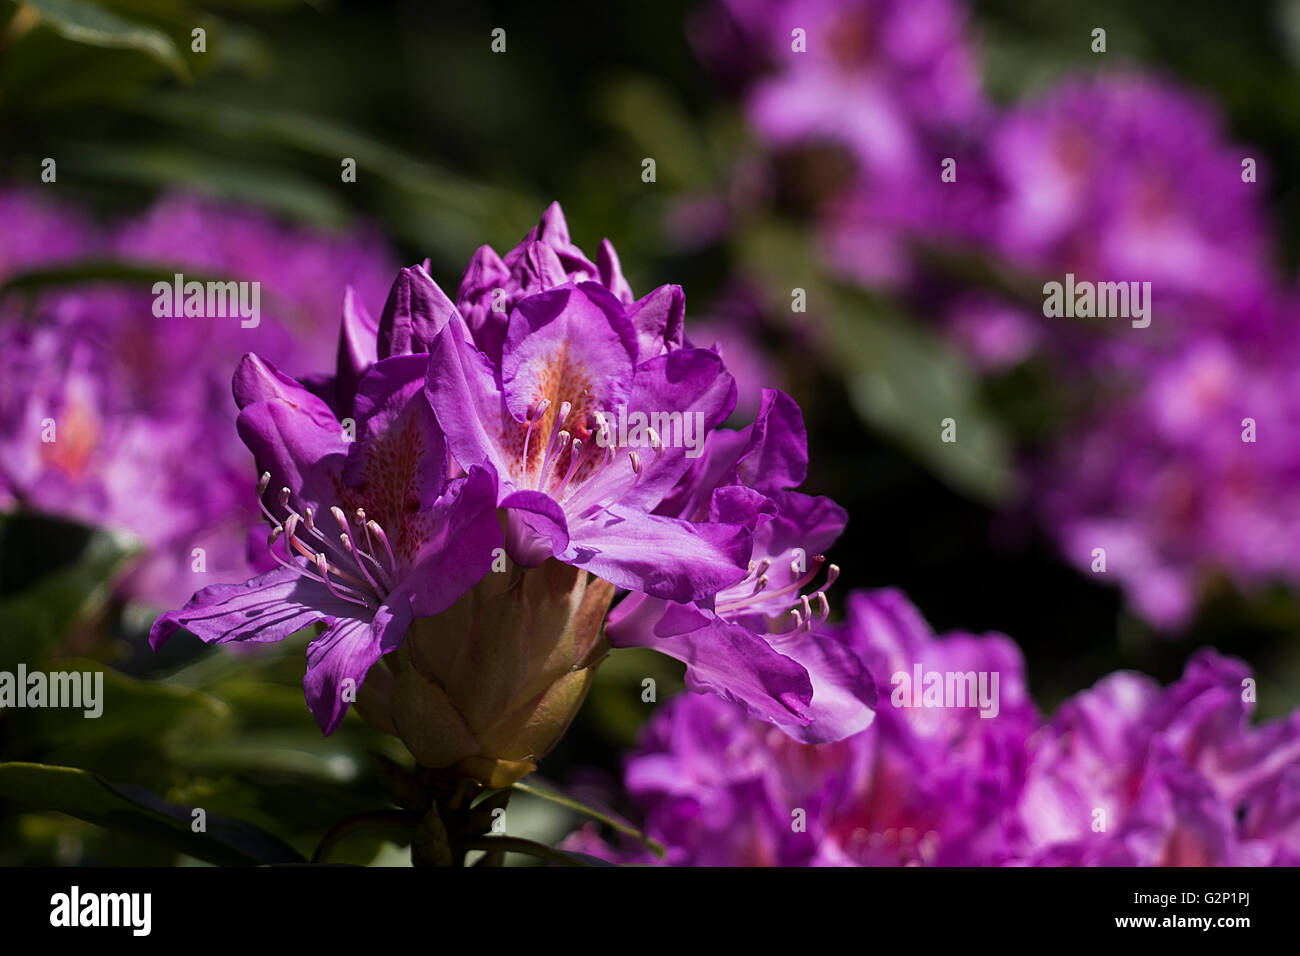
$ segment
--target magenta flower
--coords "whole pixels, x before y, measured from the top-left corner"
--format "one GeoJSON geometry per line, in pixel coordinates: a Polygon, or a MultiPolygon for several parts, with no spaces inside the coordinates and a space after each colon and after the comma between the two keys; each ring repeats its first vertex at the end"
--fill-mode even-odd
{"type": "Polygon", "coordinates": [[[703,526],[651,513],[689,465],[708,432],[726,418],[734,404],[735,387],[716,352],[680,346],[680,322],[670,351],[663,334],[681,290],[666,286],[628,307],[599,283],[568,283],[521,299],[510,314],[499,364],[480,351],[461,315],[455,311],[435,338],[430,351],[427,394],[454,457],[462,466],[491,465],[498,477],[498,505],[508,511],[506,546],[513,560],[530,567],[549,557],[586,569],[617,586],[684,601],[716,592],[744,574],[749,542],[744,528],[735,524],[703,526]]]}
{"type": "Polygon", "coordinates": [[[1036,505],[1070,561],[1089,572],[1103,549],[1106,574],[1116,578],[1135,610],[1155,626],[1172,630],[1184,625],[1195,609],[1202,580],[1208,571],[1224,574],[1243,588],[1258,589],[1273,580],[1296,580],[1300,573],[1300,499],[1293,493],[1300,476],[1300,455],[1287,435],[1300,410],[1294,344],[1281,340],[1268,345],[1198,335],[1179,350],[1156,357],[1130,391],[1070,429],[1033,472],[1036,505]]]}
{"type": "Polygon", "coordinates": [[[411,620],[441,613],[488,572],[499,537],[492,474],[474,466],[466,477],[449,481],[446,445],[423,396],[424,356],[400,356],[378,362],[363,375],[355,396],[355,441],[323,401],[258,358],[249,355],[235,374],[235,397],[241,408],[237,429],[264,472],[258,491],[264,513],[273,526],[267,547],[279,567],[239,585],[215,585],[202,589],[183,608],[160,616],[149,636],[155,649],[182,627],[209,643],[278,641],[317,621],[325,626],[308,647],[304,687],[309,706],[325,734],[336,729],[373,663],[402,643],[411,620]]]}
{"type": "MultiPolygon", "coordinates": [[[[1181,680],[1165,689],[1137,674],[1118,672],[1065,703],[1050,724],[1042,725],[1025,689],[1019,650],[1003,636],[933,635],[901,593],[884,591],[851,594],[845,639],[856,647],[878,686],[893,688],[868,728],[834,744],[802,745],[718,698],[681,695],[654,714],[625,768],[625,787],[644,816],[646,834],[667,845],[667,863],[682,865],[1295,865],[1300,855],[1300,714],[1251,727],[1254,686],[1244,665],[1206,650],[1192,657],[1181,680]],[[980,706],[949,696],[949,675],[974,677],[980,706]],[[996,691],[986,699],[979,679],[999,675],[996,691]]],[[[609,847],[591,827],[570,838],[569,847],[620,862],[652,862],[644,851],[609,847]]]]}
{"type": "Polygon", "coordinates": [[[205,583],[246,576],[258,562],[249,560],[247,530],[257,512],[249,507],[247,454],[231,427],[230,370],[248,350],[308,374],[325,372],[332,366],[332,339],[317,332],[322,313],[331,316],[349,282],[374,297],[383,291],[375,276],[391,272],[386,251],[373,235],[337,237],[277,223],[261,213],[183,197],[165,198],[136,220],[103,231],[89,226],[74,206],[47,207],[14,192],[0,198],[23,242],[11,250],[0,240],[0,273],[84,257],[118,256],[167,264],[197,275],[263,283],[262,314],[257,327],[244,328],[238,318],[157,318],[150,291],[123,286],[84,287],[40,293],[28,305],[24,297],[6,296],[0,323],[4,372],[0,376],[0,460],[0,501],[132,533],[146,549],[119,588],[124,595],[172,607],[205,583]],[[163,367],[185,367],[184,375],[158,375],[163,367]]]}
{"type": "Polygon", "coordinates": [[[988,216],[977,151],[972,146],[991,111],[984,98],[966,32],[964,7],[949,0],[724,0],[711,6],[695,37],[705,66],[744,77],[746,118],[763,142],[778,151],[838,148],[848,163],[820,163],[800,190],[813,192],[826,258],[838,271],[869,284],[900,283],[915,273],[911,244],[914,237],[983,239],[988,231],[988,216]],[[957,184],[940,182],[940,161],[956,157],[962,170],[957,184]]]}
{"type": "Polygon", "coordinates": [[[877,691],[855,649],[838,635],[821,629],[829,610],[825,592],[839,572],[823,555],[843,530],[847,514],[832,501],[791,490],[803,482],[807,468],[805,431],[799,407],[784,393],[764,389],[758,420],[745,430],[713,432],[704,452],[661,505],[658,512],[694,521],[701,527],[740,521],[753,528],[753,547],[747,576],[689,604],[646,594],[631,594],[611,612],[608,633],[613,646],[646,646],[686,662],[688,687],[698,692],[712,691],[743,706],[754,717],[770,721],[804,742],[826,742],[854,734],[871,723],[877,691]]]}
{"type": "MultiPolygon", "coordinates": [[[[834,743],[803,745],[760,720],[748,719],[740,707],[706,697],[682,694],[654,715],[625,771],[626,788],[645,814],[646,832],[668,846],[667,862],[682,865],[867,865],[900,864],[976,865],[1002,862],[1010,857],[1014,812],[1024,773],[1026,743],[1037,717],[1026,694],[1019,651],[1006,637],[954,635],[936,639],[912,606],[897,591],[854,592],[839,640],[856,651],[882,692],[874,722],[856,734],[834,743]],[[899,697],[898,674],[913,676],[920,671],[997,674],[997,714],[983,717],[978,706],[940,706],[885,705],[886,687],[899,697]]],[[[588,832],[573,845],[609,858],[645,860],[638,852],[625,857],[599,846],[588,832]]]]}
{"type": "Polygon", "coordinates": [[[1053,722],[1032,741],[1025,793],[1018,814],[1023,833],[1017,851],[1031,863],[1081,865],[1296,865],[1300,852],[1296,826],[1300,804],[1300,714],[1257,727],[1248,725],[1254,685],[1242,663],[1204,650],[1189,660],[1182,679],[1164,690],[1145,677],[1121,671],[1065,703],[1053,722]]]}
{"type": "Polygon", "coordinates": [[[1226,141],[1211,106],[1181,89],[1142,76],[1120,75],[1073,80],[1003,116],[992,136],[989,163],[999,174],[999,197],[992,212],[997,224],[997,248],[1015,264],[1060,279],[1066,270],[1097,280],[1143,279],[1160,291],[1162,313],[1181,311],[1180,324],[1201,324],[1205,303],[1227,305],[1237,312],[1268,286],[1266,235],[1260,182],[1243,182],[1242,159],[1250,152],[1226,141]]]}
{"type": "MultiPolygon", "coordinates": [[[[492,361],[499,362],[510,316],[516,304],[524,297],[571,282],[595,282],[603,286],[625,305],[632,305],[634,297],[622,273],[620,261],[609,239],[602,240],[595,264],[570,240],[567,224],[559,204],[553,202],[544,213],[538,226],[529,232],[520,243],[502,258],[486,244],[476,251],[461,281],[456,303],[478,346],[492,361]]],[[[680,335],[681,309],[678,287],[665,287],[677,301],[676,329],[667,330],[667,336],[680,335]]]]}
{"type": "MultiPolygon", "coordinates": [[[[585,259],[568,242],[560,207],[551,206],[539,227],[503,262],[516,272],[492,273],[492,258],[481,249],[461,288],[473,310],[480,280],[489,302],[506,282],[514,299],[498,342],[490,306],[473,327],[421,266],[401,270],[378,321],[351,290],[345,298],[336,377],[304,387],[250,356],[235,377],[240,434],[258,459],[276,569],[240,587],[209,588],[154,625],[155,645],[183,626],[209,642],[277,640],[322,618],[328,628],[309,649],[308,699],[323,728],[333,729],[345,712],[344,681],[357,686],[375,660],[403,645],[399,696],[390,715],[418,756],[434,767],[461,761],[484,780],[517,779],[552,744],[579,703],[605,647],[600,627],[616,586],[634,593],[622,607],[663,619],[649,645],[690,662],[694,685],[738,700],[805,739],[835,739],[869,723],[874,690],[852,649],[814,632],[828,612],[824,593],[802,593],[823,573],[820,552],[837,537],[845,516],[832,502],[791,491],[805,477],[807,458],[802,418],[789,397],[767,392],[758,423],[743,432],[715,431],[735,405],[735,385],[717,353],[685,344],[683,292],[670,285],[633,300],[608,248],[594,282],[582,278],[585,259]],[[499,712],[479,713],[478,675],[457,665],[459,650],[504,641],[501,600],[535,602],[538,595],[583,594],[583,652],[560,671],[534,625],[504,627],[512,642],[531,632],[540,679],[561,677],[563,705],[542,697],[523,699],[507,721],[537,721],[533,731],[489,726],[499,712]],[[500,544],[518,567],[477,587],[500,544]],[[323,533],[328,509],[339,527],[323,533]],[[448,717],[464,705],[464,727],[448,717]],[[402,642],[413,620],[414,644],[402,642]]],[[[563,628],[553,639],[575,643],[563,628]]]]}

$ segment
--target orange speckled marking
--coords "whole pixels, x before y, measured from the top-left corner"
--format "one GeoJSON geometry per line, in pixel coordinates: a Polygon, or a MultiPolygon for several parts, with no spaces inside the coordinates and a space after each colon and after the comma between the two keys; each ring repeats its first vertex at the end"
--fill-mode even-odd
{"type": "MultiPolygon", "coordinates": [[[[528,434],[528,425],[506,418],[502,425],[501,442],[510,463],[512,481],[532,489],[537,483],[538,473],[563,403],[569,402],[572,408],[562,427],[574,439],[583,441],[585,460],[574,477],[573,483],[577,483],[587,476],[598,458],[585,456],[585,450],[592,442],[591,426],[594,422],[594,413],[600,410],[595,403],[591,379],[584,365],[571,356],[567,342],[561,344],[547,361],[536,368],[534,386],[528,400],[533,409],[544,400],[552,402],[543,416],[534,422],[531,436],[528,440],[528,462],[523,461],[525,438],[528,434]]],[[[571,453],[567,447],[562,454],[553,457],[548,469],[548,480],[541,485],[543,492],[562,479],[570,463],[571,453]]]]}

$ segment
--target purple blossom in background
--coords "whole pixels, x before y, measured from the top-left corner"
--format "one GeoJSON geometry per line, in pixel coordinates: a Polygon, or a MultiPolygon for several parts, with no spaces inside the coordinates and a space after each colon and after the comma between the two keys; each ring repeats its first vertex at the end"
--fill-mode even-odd
{"type": "Polygon", "coordinates": [[[1012,109],[998,120],[991,137],[989,166],[997,171],[998,193],[993,210],[997,251],[1020,270],[1060,280],[1068,270],[1082,279],[1150,281],[1159,292],[1159,308],[1170,335],[1198,326],[1222,327],[1249,317],[1248,306],[1267,290],[1269,254],[1261,184],[1242,182],[1242,158],[1250,152],[1228,142],[1212,106],[1183,89],[1148,77],[1121,74],[1069,80],[1038,99],[1012,109]]]}
{"type": "Polygon", "coordinates": [[[1300,461],[1287,437],[1296,422],[1292,306],[1273,291],[1259,183],[1242,182],[1242,149],[1225,142],[1212,109],[1194,97],[1166,84],[1138,76],[1069,82],[1043,99],[1008,113],[993,138],[993,162],[1005,181],[996,214],[1000,252],[1021,269],[1060,280],[1069,271],[1081,277],[1152,283],[1152,327],[1132,330],[1122,319],[1078,320],[1026,318],[1041,325],[1039,350],[1067,376],[1104,376],[1111,390],[1028,468],[1028,488],[1036,509],[1072,564],[1094,571],[1096,548],[1105,549],[1106,571],[1119,579],[1136,612],[1158,628],[1171,631],[1188,623],[1207,577],[1222,574],[1249,589],[1276,579],[1300,579],[1296,534],[1300,503],[1294,492],[1300,461]]]}
{"type": "Polygon", "coordinates": [[[1300,452],[1290,437],[1300,416],[1300,390],[1294,344],[1262,348],[1247,341],[1201,337],[1171,355],[1157,355],[1134,391],[1066,432],[1037,474],[1035,499],[1047,525],[1054,530],[1068,559],[1087,572],[1095,562],[1094,549],[1105,548],[1106,572],[1118,578],[1139,614],[1159,627],[1178,628],[1189,619],[1205,576],[1216,571],[1244,587],[1258,587],[1277,579],[1297,579],[1300,570],[1300,452]]]}
{"type": "MultiPolygon", "coordinates": [[[[857,734],[835,743],[803,745],[765,723],[747,718],[741,708],[706,697],[681,694],[653,716],[624,774],[628,791],[645,816],[645,831],[668,846],[667,863],[682,865],[860,865],[907,864],[974,865],[1004,862],[1010,855],[1015,803],[1025,773],[1025,745],[1036,723],[1036,711],[1026,695],[1020,651],[1006,637],[955,634],[936,639],[914,608],[896,591],[852,593],[848,603],[848,619],[835,635],[862,658],[881,695],[874,722],[857,734]],[[912,676],[917,665],[925,671],[985,671],[999,674],[998,715],[982,718],[978,709],[898,707],[888,704],[895,673],[912,676]]],[[[588,830],[571,847],[600,855],[628,859],[601,847],[588,830]]],[[[634,852],[629,858],[644,861],[650,858],[634,852]]]]}
{"type": "Polygon", "coordinates": [[[1022,459],[1023,514],[1035,515],[1072,563],[1092,574],[1098,547],[1135,612],[1160,630],[1173,631],[1189,622],[1207,582],[1220,574],[1242,589],[1300,579],[1294,441],[1294,307],[1272,274],[1263,172],[1244,182],[1243,161],[1257,152],[1232,143],[1213,104],[1172,82],[1127,71],[1069,78],[1024,102],[1000,110],[982,98],[962,3],[738,2],[712,3],[690,28],[702,61],[740,91],[748,121],[765,145],[776,152],[835,144],[853,159],[851,174],[835,174],[825,159],[794,168],[815,185],[810,205],[823,261],[843,278],[899,295],[915,312],[931,315],[981,370],[994,375],[1032,361],[1057,383],[1072,417],[1022,459]],[[1044,316],[1038,287],[1070,274],[1083,281],[1150,283],[1149,328],[1131,328],[1127,317],[1073,319],[1044,316]],[[927,250],[979,257],[1027,294],[1019,301],[946,270],[927,250]],[[955,159],[954,181],[941,182],[940,163],[955,159]],[[1242,441],[1249,419],[1255,423],[1256,441],[1242,441]]]}
{"type": "Polygon", "coordinates": [[[819,208],[824,253],[837,269],[864,282],[895,284],[915,275],[909,243],[916,235],[951,234],[969,239],[986,235],[987,211],[976,170],[969,139],[990,113],[965,34],[964,8],[948,0],[856,0],[846,3],[829,0],[729,0],[711,6],[692,31],[704,65],[745,79],[744,107],[749,122],[767,146],[779,150],[835,146],[848,156],[850,169],[841,181],[822,184],[822,192],[832,191],[819,208]],[[942,158],[959,158],[963,168],[961,192],[938,179],[942,158]]]}
{"type": "Polygon", "coordinates": [[[1296,865],[1300,852],[1300,713],[1255,727],[1248,724],[1254,696],[1248,670],[1242,663],[1207,650],[1192,656],[1181,679],[1165,689],[1141,675],[1119,671],[1063,704],[1055,719],[1031,741],[1029,770],[1019,812],[1023,833],[1018,852],[1031,864],[1102,865],[1296,865]]]}
{"type": "Polygon", "coordinates": [[[176,604],[205,583],[248,574],[247,529],[254,516],[248,493],[249,459],[231,426],[230,369],[250,350],[308,373],[329,371],[334,361],[334,324],[344,289],[350,284],[378,302],[393,271],[382,241],[369,231],[338,237],[275,222],[262,213],[184,196],[164,198],[138,219],[110,229],[94,229],[76,208],[39,204],[22,193],[6,193],[1,199],[23,244],[0,252],[0,274],[88,257],[112,257],[161,264],[192,276],[262,283],[261,320],[255,328],[242,327],[239,318],[155,318],[152,292],[116,284],[77,286],[39,294],[24,302],[15,293],[5,297],[0,332],[4,342],[0,406],[5,412],[0,501],[131,532],[143,542],[146,551],[120,587],[130,596],[161,605],[176,604]],[[43,442],[41,422],[48,417],[56,424],[55,442],[43,442]]]}
{"type": "MultiPolygon", "coordinates": [[[[1294,865],[1300,841],[1300,714],[1254,727],[1249,724],[1253,686],[1244,665],[1206,650],[1192,657],[1182,679],[1164,690],[1147,678],[1121,671],[1064,703],[1055,719],[1043,725],[1026,693],[1019,650],[1001,635],[933,637],[915,609],[896,591],[852,593],[845,627],[883,691],[875,723],[852,737],[831,744],[801,745],[723,700],[686,694],[667,703],[652,717],[625,768],[625,787],[643,816],[645,833],[667,846],[667,864],[685,865],[1294,865]],[[921,672],[998,673],[998,714],[988,718],[972,706],[905,707],[901,681],[885,707],[883,687],[920,667],[921,672]]],[[[567,847],[620,862],[653,862],[643,850],[610,848],[590,825],[569,838],[567,847]]]]}

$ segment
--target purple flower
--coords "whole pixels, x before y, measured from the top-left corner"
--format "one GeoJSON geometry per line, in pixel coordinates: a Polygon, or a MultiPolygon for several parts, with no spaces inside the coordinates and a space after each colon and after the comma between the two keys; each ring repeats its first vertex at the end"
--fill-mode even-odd
{"type": "Polygon", "coordinates": [[[506,546],[513,559],[529,567],[553,556],[620,586],[685,602],[715,592],[744,574],[748,548],[746,529],[735,524],[701,526],[652,512],[690,464],[706,434],[727,417],[735,403],[735,385],[715,352],[681,346],[681,290],[667,285],[628,306],[598,282],[570,282],[521,298],[510,313],[497,362],[481,351],[458,310],[449,314],[430,346],[427,393],[452,455],[463,466],[489,464],[498,476],[499,506],[508,511],[506,546]]]}
{"type": "Polygon", "coordinates": [[[837,148],[848,160],[846,170],[824,160],[802,166],[812,174],[798,186],[801,193],[812,193],[827,258],[841,273],[872,284],[901,282],[914,274],[910,242],[916,235],[983,239],[988,218],[977,153],[971,144],[989,114],[966,37],[963,7],[948,0],[851,0],[730,0],[716,5],[696,37],[705,63],[737,74],[738,58],[750,74],[745,106],[748,120],[765,144],[780,151],[837,148]],[[940,161],[955,157],[961,166],[960,185],[940,181],[940,161]]]}
{"type": "Polygon", "coordinates": [[[261,282],[265,287],[261,320],[255,328],[243,328],[238,318],[155,318],[149,291],[122,285],[58,289],[27,299],[7,295],[0,321],[3,350],[0,399],[6,425],[0,431],[0,501],[132,532],[146,549],[119,588],[125,595],[172,607],[205,582],[243,577],[251,571],[246,530],[256,514],[249,504],[247,454],[231,426],[230,371],[247,350],[310,374],[331,367],[332,337],[318,334],[322,316],[333,316],[346,284],[354,283],[377,296],[376,274],[391,271],[383,245],[366,233],[340,238],[277,223],[261,213],[183,197],[164,198],[139,219],[104,231],[90,227],[74,206],[47,207],[16,193],[0,197],[26,241],[14,250],[0,249],[0,270],[48,264],[79,257],[114,256],[164,263],[200,276],[261,282]],[[185,368],[185,374],[158,374],[165,368],[185,368]],[[46,421],[53,422],[55,441],[49,441],[46,421]]]}
{"type": "MultiPolygon", "coordinates": [[[[804,745],[718,698],[683,695],[665,704],[650,720],[626,765],[624,783],[644,819],[644,831],[667,846],[667,863],[684,865],[1295,865],[1300,858],[1300,713],[1257,726],[1249,724],[1255,686],[1243,664],[1206,650],[1192,657],[1182,678],[1166,689],[1138,674],[1117,672],[1063,704],[1055,718],[1044,726],[1027,695],[1019,649],[1005,637],[954,634],[937,639],[898,591],[852,593],[844,631],[879,686],[893,686],[868,728],[835,743],[804,745]]],[[[606,846],[593,828],[571,837],[569,847],[621,862],[653,862],[648,853],[606,846]]]]}
{"type": "MultiPolygon", "coordinates": [[[[998,250],[1016,265],[1059,279],[1069,270],[1083,279],[1150,281],[1159,294],[1162,317],[1177,307],[1180,325],[1202,324],[1205,303],[1227,305],[1235,316],[1267,286],[1267,249],[1261,183],[1242,181],[1242,158],[1250,152],[1225,141],[1215,112],[1199,98],[1169,84],[1133,74],[1069,80],[1038,100],[1012,110],[1000,120],[991,140],[989,165],[999,173],[999,196],[994,209],[998,250]]],[[[1208,316],[1217,321],[1226,316],[1217,311],[1208,316]]]]}
{"type": "Polygon", "coordinates": [[[1018,814],[1022,831],[1017,851],[1031,863],[1081,865],[1295,865],[1300,847],[1296,826],[1300,775],[1300,715],[1256,727],[1248,725],[1254,685],[1244,664],[1203,650],[1191,658],[1181,679],[1165,690],[1141,675],[1120,672],[1065,703],[1052,723],[1033,739],[1024,797],[1018,814]]]}
{"type": "MultiPolygon", "coordinates": [[[[668,846],[667,862],[680,865],[871,865],[916,863],[968,865],[1003,862],[1010,854],[1011,825],[1024,771],[1025,744],[1037,717],[1025,691],[1019,650],[1005,637],[954,635],[936,639],[915,610],[897,591],[854,592],[840,639],[863,659],[883,695],[874,723],[854,735],[834,743],[803,745],[764,722],[748,718],[741,707],[711,698],[685,694],[661,707],[647,726],[624,774],[627,789],[644,813],[646,833],[668,846]],[[920,667],[922,672],[998,675],[996,717],[969,706],[921,706],[902,690],[902,674],[911,679],[920,667]],[[893,685],[894,706],[884,706],[884,688],[893,685]]],[[[608,858],[646,860],[644,854],[599,850],[588,833],[577,845],[608,858]]]]}
{"type": "Polygon", "coordinates": [[[1300,457],[1287,434],[1300,411],[1294,345],[1284,342],[1268,345],[1199,336],[1177,352],[1156,356],[1130,391],[1071,428],[1031,473],[1038,509],[1069,559],[1086,571],[1098,570],[1099,548],[1104,552],[1104,572],[1118,580],[1136,611],[1159,628],[1176,629],[1192,616],[1204,575],[1217,571],[1247,589],[1300,575],[1300,499],[1293,493],[1300,476],[1300,457]]]}
{"type": "MultiPolygon", "coordinates": [[[[570,240],[567,224],[559,204],[553,202],[544,213],[540,222],[504,259],[485,244],[475,252],[461,282],[456,301],[457,308],[470,329],[479,348],[494,362],[499,362],[510,316],[516,304],[526,297],[567,283],[595,282],[604,287],[625,305],[633,305],[634,297],[623,275],[617,254],[608,238],[601,241],[595,264],[570,240]]],[[[667,337],[680,336],[680,293],[677,289],[674,302],[677,327],[664,330],[667,337]]]]}
{"type": "Polygon", "coordinates": [[[851,735],[871,723],[876,689],[853,646],[820,628],[830,610],[825,592],[839,573],[823,554],[840,534],[848,516],[832,501],[791,490],[803,482],[807,468],[805,430],[798,406],[784,393],[764,389],[757,421],[745,430],[712,432],[704,452],[658,509],[660,513],[691,521],[701,528],[741,521],[754,530],[748,575],[691,603],[641,593],[629,595],[610,615],[609,636],[614,647],[646,646],[686,662],[688,687],[698,692],[712,691],[744,706],[752,716],[770,721],[804,742],[825,742],[851,735]]]}
{"type": "Polygon", "coordinates": [[[748,702],[813,740],[844,736],[869,722],[873,689],[851,649],[808,632],[826,617],[825,595],[801,596],[825,562],[801,549],[823,549],[837,536],[845,515],[831,502],[787,490],[803,481],[807,460],[802,420],[792,400],[771,392],[757,424],[744,432],[715,431],[735,405],[735,386],[717,353],[685,344],[683,292],[670,285],[633,300],[609,250],[591,281],[555,207],[496,273],[491,256],[480,249],[461,289],[468,310],[506,288],[513,301],[498,339],[494,308],[478,314],[475,330],[421,266],[401,270],[378,321],[351,290],[345,298],[336,376],[305,387],[255,357],[245,358],[234,379],[240,432],[264,472],[263,507],[273,526],[270,555],[282,566],[240,587],[210,587],[154,625],[155,645],[183,626],[210,642],[276,640],[321,619],[326,628],[309,650],[308,701],[324,729],[334,728],[374,660],[401,647],[396,679],[365,716],[399,735],[427,766],[454,766],[484,782],[517,780],[553,744],[580,703],[606,645],[600,629],[616,586],[659,602],[646,610],[680,625],[693,615],[708,628],[687,624],[659,649],[695,662],[697,685],[748,702]],[[798,574],[790,581],[764,576],[773,562],[798,574]],[[766,618],[792,610],[775,634],[767,635],[766,618]],[[486,676],[480,654],[502,654],[486,676]]]}
{"type": "MultiPolygon", "coordinates": [[[[750,117],[761,134],[777,144],[821,138],[844,143],[867,168],[898,170],[918,157],[917,129],[973,121],[986,110],[973,58],[965,45],[963,8],[947,0],[851,0],[724,0],[714,29],[727,29],[733,38],[727,53],[747,52],[773,66],[772,74],[758,78],[749,100],[750,117]]],[[[704,46],[706,61],[725,52],[704,46]]]]}
{"type": "Polygon", "coordinates": [[[280,567],[239,585],[215,585],[202,589],[181,609],[160,616],[149,636],[155,649],[182,627],[209,643],[278,641],[311,624],[324,624],[307,650],[308,665],[304,685],[308,704],[325,734],[336,729],[373,663],[402,643],[411,621],[444,611],[488,572],[499,538],[492,473],[473,466],[467,477],[449,481],[446,445],[423,395],[425,356],[398,356],[378,362],[362,376],[354,399],[355,440],[323,401],[258,358],[249,355],[236,371],[234,387],[240,410],[237,427],[264,474],[258,489],[265,514],[273,526],[267,547],[280,567]]]}

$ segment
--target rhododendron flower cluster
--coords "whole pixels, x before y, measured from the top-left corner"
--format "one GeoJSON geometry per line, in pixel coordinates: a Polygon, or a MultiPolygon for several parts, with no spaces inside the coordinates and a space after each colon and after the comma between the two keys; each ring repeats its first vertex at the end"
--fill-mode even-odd
{"type": "Polygon", "coordinates": [[[164,197],[136,219],[99,228],[75,208],[11,190],[0,196],[0,217],[7,223],[0,240],[0,280],[30,270],[112,257],[178,271],[263,284],[266,315],[256,328],[244,328],[236,318],[156,318],[147,283],[82,284],[35,292],[15,290],[0,300],[0,503],[124,530],[141,540],[146,550],[122,586],[123,593],[158,605],[178,602],[200,585],[250,571],[246,530],[253,515],[247,490],[246,453],[228,423],[235,410],[230,397],[230,370],[249,349],[276,361],[293,362],[305,376],[325,372],[333,359],[333,342],[314,333],[321,314],[335,313],[345,288],[353,286],[363,295],[380,296],[392,274],[388,251],[379,236],[363,231],[344,237],[279,224],[263,213],[183,196],[164,197]]]}
{"type": "Polygon", "coordinates": [[[310,389],[260,357],[246,356],[233,377],[239,435],[256,458],[268,556],[279,566],[244,583],[211,585],[156,621],[150,637],[156,648],[182,628],[211,643],[276,641],[316,623],[304,686],[309,706],[326,734],[335,730],[353,701],[373,724],[400,735],[422,764],[502,787],[532,770],[581,705],[592,672],[611,644],[648,646],[688,662],[692,686],[745,702],[752,712],[800,739],[836,740],[870,723],[875,690],[853,648],[819,634],[836,571],[823,556],[846,520],[835,503],[793,490],[806,474],[807,453],[799,407],[781,392],[766,392],[757,422],[740,432],[718,428],[734,408],[736,388],[716,350],[693,347],[685,336],[683,290],[667,285],[635,298],[607,241],[593,264],[571,241],[559,205],[552,205],[534,230],[504,258],[485,247],[474,255],[454,302],[421,266],[401,270],[377,321],[351,291],[345,300],[336,375],[310,389]],[[693,456],[681,440],[683,421],[701,422],[703,443],[693,456]],[[602,626],[615,590],[626,591],[606,637],[602,626]]]}
{"type": "MultiPolygon", "coordinates": [[[[626,760],[624,782],[649,835],[667,847],[663,863],[691,865],[1295,865],[1300,848],[1300,714],[1253,726],[1254,685],[1244,664],[1206,649],[1191,657],[1182,678],[1166,688],[1139,674],[1119,671],[1065,702],[1051,720],[1043,720],[1027,693],[1019,649],[1002,635],[932,634],[914,607],[896,590],[851,593],[839,638],[859,652],[881,692],[875,720],[867,729],[836,742],[802,746],[727,701],[685,694],[666,703],[643,729],[636,751],[626,760]],[[911,694],[905,680],[917,672],[959,677],[998,674],[997,713],[971,705],[973,700],[911,694]]],[[[639,847],[607,845],[592,824],[569,837],[569,848],[620,862],[657,862],[658,858],[639,847]]]]}
{"type": "Polygon", "coordinates": [[[1070,563],[1091,570],[1100,548],[1133,609],[1155,627],[1172,631],[1188,624],[1206,582],[1218,574],[1249,590],[1274,580],[1300,581],[1295,531],[1297,454],[1287,432],[1293,419],[1295,295],[1273,275],[1265,208],[1267,182],[1256,151],[1231,142],[1215,109],[1203,98],[1168,81],[1125,70],[1072,76],[1003,108],[982,95],[964,5],[957,0],[817,2],[813,0],[717,0],[689,25],[703,64],[735,86],[749,124],[772,152],[814,155],[832,145],[846,163],[804,162],[817,186],[809,204],[826,260],[843,279],[890,291],[919,314],[933,316],[979,367],[994,375],[1024,362],[1040,363],[1081,411],[1024,459],[1022,504],[1046,526],[1070,563]],[[1115,319],[1046,317],[1037,284],[1064,281],[1068,273],[1088,282],[1151,283],[1150,326],[1136,329],[1115,319]],[[981,257],[1024,297],[944,267],[943,256],[981,257]],[[1175,395],[1207,414],[1170,413],[1175,395]]]}

